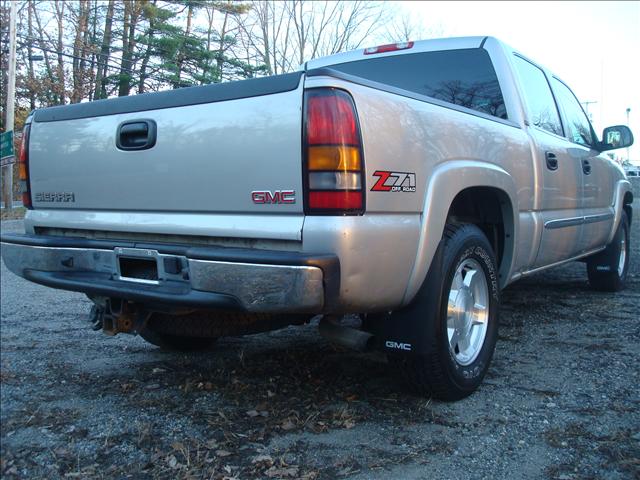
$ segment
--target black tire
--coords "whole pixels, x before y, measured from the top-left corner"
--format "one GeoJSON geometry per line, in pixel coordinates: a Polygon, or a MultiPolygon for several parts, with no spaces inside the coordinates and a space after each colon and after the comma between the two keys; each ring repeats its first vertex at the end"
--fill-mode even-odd
{"type": "MultiPolygon", "coordinates": [[[[476,225],[466,224],[447,224],[443,238],[442,271],[428,273],[437,275],[442,287],[439,304],[426,306],[425,302],[415,301],[413,305],[418,305],[411,314],[425,319],[424,326],[430,339],[424,355],[389,355],[390,362],[398,369],[412,390],[423,395],[430,395],[438,399],[449,401],[465,398],[477,389],[485,376],[495,349],[498,331],[498,314],[500,301],[496,261],[492,248],[483,232],[476,225]],[[488,301],[486,317],[487,326],[482,340],[478,340],[475,357],[470,356],[468,364],[461,364],[457,359],[458,352],[452,350],[448,333],[448,313],[449,293],[458,268],[462,268],[460,275],[464,275],[464,267],[468,264],[478,265],[474,275],[481,272],[484,276],[488,301]],[[437,308],[439,313],[435,315],[428,315],[424,307],[437,308]]],[[[424,287],[428,282],[428,277],[418,295],[427,295],[424,287]]]]}
{"type": "Polygon", "coordinates": [[[611,243],[607,246],[605,250],[587,259],[587,271],[589,282],[593,289],[600,291],[612,292],[616,292],[624,289],[629,265],[630,253],[630,230],[627,216],[625,211],[623,210],[617,231],[611,243]],[[624,260],[620,259],[624,251],[624,260]],[[620,264],[622,261],[622,268],[620,271],[620,264]]]}

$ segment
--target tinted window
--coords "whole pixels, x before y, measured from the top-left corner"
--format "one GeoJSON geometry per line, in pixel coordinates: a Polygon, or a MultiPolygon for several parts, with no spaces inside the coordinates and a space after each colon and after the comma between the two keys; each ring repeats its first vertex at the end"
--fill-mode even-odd
{"type": "Polygon", "coordinates": [[[558,135],[563,135],[561,123],[556,104],[546,77],[541,69],[516,55],[515,60],[516,67],[523,89],[532,123],[536,126],[558,135]]]}
{"type": "Polygon", "coordinates": [[[483,48],[429,52],[373,58],[330,66],[336,70],[425,95],[501,118],[506,119],[507,115],[500,87],[488,53],[483,48]]]}
{"type": "Polygon", "coordinates": [[[552,81],[555,94],[558,101],[565,115],[567,123],[567,129],[566,136],[573,142],[589,146],[594,144],[590,124],[580,104],[577,99],[568,87],[553,77],[552,81]]]}

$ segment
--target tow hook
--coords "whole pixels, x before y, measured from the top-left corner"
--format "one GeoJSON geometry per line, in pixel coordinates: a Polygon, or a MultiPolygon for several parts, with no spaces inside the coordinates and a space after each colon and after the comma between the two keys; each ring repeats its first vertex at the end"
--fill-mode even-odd
{"type": "Polygon", "coordinates": [[[119,333],[138,334],[145,326],[151,313],[146,310],[123,300],[115,299],[108,299],[103,305],[93,304],[89,315],[90,317],[91,328],[95,331],[102,329],[103,333],[110,336],[114,336],[119,333]]]}

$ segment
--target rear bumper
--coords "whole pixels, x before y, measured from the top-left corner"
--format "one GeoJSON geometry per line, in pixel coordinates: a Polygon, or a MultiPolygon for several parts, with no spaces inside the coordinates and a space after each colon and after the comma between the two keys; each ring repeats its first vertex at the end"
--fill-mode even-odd
{"type": "Polygon", "coordinates": [[[2,257],[8,269],[16,274],[33,282],[56,288],[81,292],[93,295],[124,299],[145,304],[278,313],[318,313],[330,311],[337,301],[340,287],[340,269],[338,257],[331,255],[312,255],[299,253],[244,249],[157,245],[144,243],[94,240],[75,238],[13,234],[1,236],[2,257]],[[132,258],[143,258],[157,266],[157,280],[124,277],[120,269],[121,257],[132,258]]]}

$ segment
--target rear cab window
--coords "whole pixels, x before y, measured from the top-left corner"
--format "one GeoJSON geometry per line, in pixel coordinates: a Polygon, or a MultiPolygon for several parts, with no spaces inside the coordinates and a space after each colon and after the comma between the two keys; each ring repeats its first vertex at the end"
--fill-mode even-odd
{"type": "Polygon", "coordinates": [[[488,52],[480,48],[447,50],[387,56],[331,65],[331,69],[395,87],[467,108],[502,119],[507,119],[507,112],[499,83],[488,52]]]}

